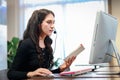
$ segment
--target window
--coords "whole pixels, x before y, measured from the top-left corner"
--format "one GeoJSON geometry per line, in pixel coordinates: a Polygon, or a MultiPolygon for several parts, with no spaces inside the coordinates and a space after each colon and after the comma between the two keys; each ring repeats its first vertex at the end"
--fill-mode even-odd
{"type": "Polygon", "coordinates": [[[7,4],[6,6],[6,0],[0,0],[0,70],[7,69],[7,12],[6,14],[7,10],[7,6],[6,8],[7,4]]]}
{"type": "Polygon", "coordinates": [[[0,24],[2,25],[6,25],[7,23],[7,12],[6,14],[7,10],[6,0],[0,0],[0,24]]]}
{"type": "Polygon", "coordinates": [[[39,0],[41,1],[35,0],[35,2],[34,0],[28,1],[29,0],[24,0],[25,10],[25,17],[24,22],[25,20],[25,25],[24,30],[26,27],[27,22],[30,17],[32,13],[35,9],[45,8],[50,9],[54,12],[56,17],[55,16],[56,21],[55,22],[55,26],[57,33],[58,34],[54,34],[50,37],[53,39],[53,44],[52,46],[55,52],[54,54],[55,58],[55,61],[57,58],[61,58],[63,59],[71,52],[76,48],[82,43],[85,47],[85,49],[77,58],[73,64],[73,65],[78,64],[88,64],[89,60],[90,49],[91,45],[93,31],[94,25],[95,20],[96,12],[100,10],[105,11],[107,11],[106,4],[107,0],[55,0],[45,1],[39,0]],[[57,40],[56,38],[57,36],[57,40]]]}

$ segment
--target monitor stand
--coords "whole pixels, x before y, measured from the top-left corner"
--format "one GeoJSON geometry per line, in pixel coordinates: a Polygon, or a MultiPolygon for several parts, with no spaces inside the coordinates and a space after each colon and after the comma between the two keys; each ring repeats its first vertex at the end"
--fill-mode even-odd
{"type": "MultiPolygon", "coordinates": [[[[110,42],[112,45],[114,51],[115,57],[117,60],[118,66],[120,70],[120,55],[115,42],[114,40],[110,40],[110,42]]],[[[120,71],[116,72],[112,71],[109,71],[105,72],[99,72],[95,74],[104,75],[120,75],[120,71]]]]}

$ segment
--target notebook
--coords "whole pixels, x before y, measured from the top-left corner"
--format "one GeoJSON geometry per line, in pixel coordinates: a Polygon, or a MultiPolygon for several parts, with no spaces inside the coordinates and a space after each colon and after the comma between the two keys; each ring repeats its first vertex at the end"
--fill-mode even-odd
{"type": "Polygon", "coordinates": [[[92,68],[88,67],[90,68],[85,68],[73,71],[65,71],[60,73],[61,76],[77,76],[78,75],[87,73],[92,71],[94,69],[92,68]]]}

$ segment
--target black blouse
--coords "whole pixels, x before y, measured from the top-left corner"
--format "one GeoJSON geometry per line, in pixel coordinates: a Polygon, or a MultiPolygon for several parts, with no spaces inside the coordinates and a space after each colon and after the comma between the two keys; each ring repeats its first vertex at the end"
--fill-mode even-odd
{"type": "MultiPolygon", "coordinates": [[[[42,49],[45,60],[46,59],[44,63],[45,64],[41,64],[38,58],[38,54],[36,50],[35,45],[31,39],[29,39],[31,38],[27,39],[23,41],[22,42],[19,47],[18,46],[17,52],[12,65],[7,74],[8,78],[11,79],[15,79],[13,80],[20,79],[26,79],[27,77],[27,73],[31,71],[33,71],[39,68],[45,68],[49,69],[48,66],[49,64],[50,66],[50,63],[48,59],[50,59],[47,57],[49,57],[46,52],[46,47],[43,51],[42,49]]],[[[60,69],[58,68],[59,69],[51,70],[50,70],[51,72],[56,73],[60,73],[60,69]]]]}

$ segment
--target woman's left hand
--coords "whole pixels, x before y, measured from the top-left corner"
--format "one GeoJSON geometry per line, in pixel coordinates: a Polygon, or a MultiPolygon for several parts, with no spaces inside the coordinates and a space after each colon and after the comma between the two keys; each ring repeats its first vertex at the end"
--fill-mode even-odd
{"type": "Polygon", "coordinates": [[[75,56],[74,56],[70,58],[66,61],[60,66],[60,70],[61,72],[68,68],[69,68],[72,63],[76,58],[75,56]]]}

